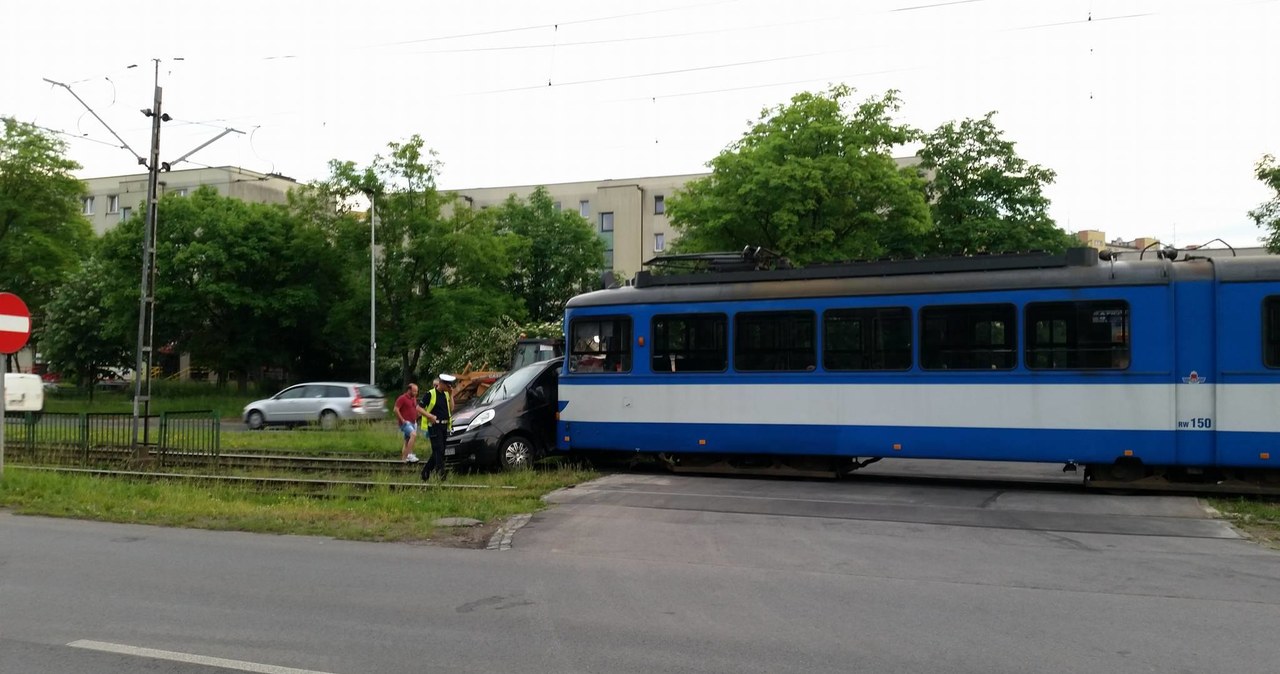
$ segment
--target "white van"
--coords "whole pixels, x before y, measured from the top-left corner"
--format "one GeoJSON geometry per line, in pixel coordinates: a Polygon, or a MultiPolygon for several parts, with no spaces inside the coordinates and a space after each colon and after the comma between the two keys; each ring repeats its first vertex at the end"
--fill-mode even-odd
{"type": "Polygon", "coordinates": [[[14,412],[41,411],[43,407],[44,397],[43,383],[40,376],[35,374],[6,373],[4,379],[4,388],[5,410],[14,412]]]}

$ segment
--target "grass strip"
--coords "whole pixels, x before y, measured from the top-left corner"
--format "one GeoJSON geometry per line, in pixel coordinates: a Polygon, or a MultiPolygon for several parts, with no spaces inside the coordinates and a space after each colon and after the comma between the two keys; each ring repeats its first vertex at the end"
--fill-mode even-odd
{"type": "Polygon", "coordinates": [[[1224,518],[1262,544],[1280,550],[1280,502],[1263,497],[1237,497],[1226,499],[1207,499],[1210,505],[1224,518]]]}
{"type": "Polygon", "coordinates": [[[571,466],[496,475],[461,476],[450,480],[462,485],[490,486],[486,489],[397,490],[388,485],[367,486],[337,485],[323,491],[257,488],[252,484],[232,484],[169,478],[110,477],[35,470],[8,466],[0,483],[0,505],[16,513],[124,523],[264,533],[329,536],[337,539],[372,541],[427,541],[437,534],[433,521],[443,517],[465,517],[492,523],[520,513],[533,513],[544,507],[542,496],[552,491],[594,478],[596,473],[571,466]]]}
{"type": "MultiPolygon", "coordinates": [[[[228,432],[220,434],[220,447],[223,452],[302,454],[314,456],[328,455],[385,458],[399,458],[403,441],[402,437],[392,422],[346,424],[334,430],[322,430],[317,427],[305,427],[290,429],[273,429],[258,431],[228,432]]],[[[426,448],[425,438],[419,438],[420,448],[426,448]]]]}

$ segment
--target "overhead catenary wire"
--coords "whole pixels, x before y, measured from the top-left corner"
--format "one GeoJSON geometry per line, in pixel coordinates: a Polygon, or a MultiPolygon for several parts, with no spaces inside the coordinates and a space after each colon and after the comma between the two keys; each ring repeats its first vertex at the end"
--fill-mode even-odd
{"type": "Polygon", "coordinates": [[[395,46],[428,42],[468,38],[545,29],[559,26],[578,25],[663,13],[696,9],[718,5],[736,3],[742,0],[715,0],[695,5],[684,5],[675,7],[647,10],[597,17],[591,17],[580,19],[562,20],[551,23],[536,24],[518,27],[431,37],[382,43],[372,46],[395,46]]]}
{"type": "MultiPolygon", "coordinates": [[[[686,68],[614,76],[562,82],[553,85],[557,87],[565,87],[616,81],[645,78],[739,67],[822,56],[846,50],[827,51],[788,55],[754,60],[698,66],[686,68]]],[[[473,92],[463,95],[483,95],[512,92],[540,88],[541,84],[525,86],[473,92]]]]}
{"type": "MultiPolygon", "coordinates": [[[[802,54],[781,55],[770,58],[650,72],[622,74],[613,76],[556,82],[550,75],[545,82],[449,95],[444,98],[521,92],[558,86],[575,86],[673,75],[712,70],[765,64],[847,52],[855,50],[829,50],[802,54]]],[[[736,0],[720,0],[696,5],[569,20],[548,24],[537,24],[487,31],[478,31],[399,41],[379,43],[364,48],[371,48],[468,38],[489,35],[551,28],[557,32],[559,26],[605,21],[670,11],[693,9],[740,1],[736,0]]],[[[770,26],[753,25],[744,27],[722,28],[706,31],[689,31],[674,33],[571,42],[561,42],[556,39],[549,44],[539,45],[515,45],[458,49],[459,52],[474,51],[572,47],[635,41],[689,37],[717,32],[756,30],[770,26]]],[[[640,98],[686,96],[779,86],[776,82],[735,87],[725,87],[675,94],[649,94],[640,98]]],[[[904,12],[973,4],[987,0],[961,0],[881,10],[873,13],[904,12]]],[[[1013,27],[999,30],[1010,31],[1041,29],[1087,23],[1081,20],[1013,27]]],[[[1150,13],[1096,18],[1092,21],[1131,19],[1156,14],[1150,13]]],[[[194,121],[184,123],[214,125],[209,122],[226,121],[215,119],[208,122],[194,121]]],[[[823,79],[814,77],[794,81],[807,82],[823,79]]],[[[781,25],[808,23],[816,20],[803,20],[781,25]]],[[[443,53],[451,50],[435,50],[421,53],[443,53]]],[[[268,60],[281,57],[261,57],[257,60],[268,60]]],[[[259,119],[264,115],[254,115],[252,119],[259,119]]],[[[884,71],[873,71],[878,75],[884,71]]],[[[289,58],[299,58],[296,54],[289,58]]]]}
{"type": "MultiPolygon", "coordinates": [[[[740,78],[734,73],[739,85],[697,87],[695,82],[686,82],[678,75],[727,68],[750,68],[776,62],[806,58],[816,58],[822,54],[782,54],[768,58],[702,65],[685,68],[655,69],[651,72],[614,73],[599,77],[557,80],[571,74],[572,60],[563,49],[572,47],[666,39],[685,39],[717,32],[759,30],[761,25],[721,28],[705,31],[677,31],[661,35],[623,36],[598,40],[566,40],[567,34],[558,27],[594,21],[603,21],[659,11],[653,10],[646,12],[631,12],[602,17],[588,17],[488,31],[462,33],[372,45],[368,48],[405,45],[457,42],[485,35],[518,34],[519,30],[545,30],[548,25],[555,34],[549,44],[540,46],[535,44],[494,46],[459,45],[455,50],[445,49],[422,53],[488,51],[550,48],[554,51],[545,77],[533,76],[537,83],[469,93],[455,88],[433,94],[433,100],[446,100],[469,96],[512,93],[511,101],[538,100],[517,96],[525,92],[571,86],[590,91],[592,95],[609,88],[592,86],[610,82],[653,78],[653,85],[639,86],[634,98],[614,100],[649,100],[716,95],[731,92],[871,76],[937,67],[926,63],[906,68],[869,69],[837,77],[765,78],[764,73],[744,72],[740,78]]],[[[235,115],[208,121],[186,121],[182,123],[217,126],[216,122],[234,119],[259,121],[283,114],[306,116],[315,114],[312,108],[301,107],[287,112],[268,110],[252,115],[235,115]]],[[[977,6],[979,2],[961,2],[919,3],[904,7],[882,9],[876,13],[896,12],[903,13],[953,9],[958,13],[968,6],[977,6]]],[[[978,28],[978,34],[993,34],[1006,31],[1025,31],[1087,24],[1085,17],[1069,21],[1006,27],[995,25],[978,28]]],[[[1111,17],[1093,17],[1093,22],[1131,20],[1166,12],[1162,11],[1111,17]]],[[[665,10],[690,9],[726,4],[721,1],[665,10]]],[[[370,54],[367,59],[372,65],[385,60],[384,55],[370,54]]],[[[272,124],[254,124],[270,133],[272,124]]],[[[841,72],[836,67],[821,67],[827,72],[841,72]]],[[[976,33],[968,32],[964,37],[971,41],[976,33]]],[[[807,66],[804,70],[817,71],[817,67],[807,66]]],[[[846,49],[828,53],[849,53],[846,49]]],[[[357,55],[356,59],[365,59],[365,55],[357,55]]],[[[1011,54],[1004,58],[1017,58],[1011,54]]]]}
{"type": "Polygon", "coordinates": [[[479,52],[494,52],[593,46],[676,39],[737,32],[747,32],[755,30],[766,30],[773,31],[785,27],[827,22],[834,17],[821,17],[810,19],[784,22],[720,28],[672,33],[653,34],[627,37],[609,38],[562,42],[558,40],[558,23],[556,27],[557,38],[548,43],[491,46],[479,47],[465,47],[411,51],[402,53],[409,55],[456,54],[479,52]]]}
{"type": "Polygon", "coordinates": [[[53,134],[64,136],[70,139],[79,140],[95,143],[119,149],[119,144],[90,137],[85,134],[77,134],[32,123],[31,126],[53,134]]]}

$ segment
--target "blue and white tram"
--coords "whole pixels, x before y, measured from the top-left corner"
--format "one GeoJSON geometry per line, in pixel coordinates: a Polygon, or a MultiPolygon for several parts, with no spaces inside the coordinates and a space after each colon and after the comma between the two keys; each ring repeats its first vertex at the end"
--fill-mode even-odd
{"type": "Polygon", "coordinates": [[[559,384],[558,449],[639,452],[692,460],[731,456],[829,460],[841,471],[884,457],[1083,463],[1094,480],[1131,480],[1155,475],[1180,479],[1275,479],[1280,458],[1280,258],[1100,260],[1090,248],[1055,254],[858,264],[783,271],[637,277],[636,285],[581,294],[566,305],[567,362],[559,384]]]}

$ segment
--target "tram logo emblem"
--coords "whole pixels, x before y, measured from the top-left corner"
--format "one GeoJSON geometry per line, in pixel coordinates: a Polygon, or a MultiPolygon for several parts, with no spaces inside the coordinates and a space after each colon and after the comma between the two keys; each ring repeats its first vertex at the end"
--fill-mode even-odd
{"type": "Polygon", "coordinates": [[[1207,379],[1199,376],[1196,370],[1190,372],[1189,376],[1182,378],[1183,382],[1189,384],[1199,384],[1206,383],[1207,379]]]}

